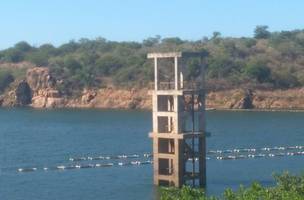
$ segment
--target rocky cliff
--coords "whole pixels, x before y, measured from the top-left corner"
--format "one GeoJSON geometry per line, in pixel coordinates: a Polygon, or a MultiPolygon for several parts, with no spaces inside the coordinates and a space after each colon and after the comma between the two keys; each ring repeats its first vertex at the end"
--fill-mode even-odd
{"type": "Polygon", "coordinates": [[[56,82],[56,80],[50,75],[49,70],[48,68],[44,68],[40,67],[42,68],[33,68],[28,70],[27,73],[26,80],[32,90],[33,94],[32,100],[30,106],[37,108],[53,108],[64,107],[66,99],[61,95],[60,91],[55,88],[56,82]]]}
{"type": "Polygon", "coordinates": [[[304,88],[297,88],[299,89],[279,90],[270,90],[272,91],[258,90],[253,91],[251,90],[239,90],[241,89],[224,91],[210,92],[208,94],[206,103],[208,108],[227,109],[249,109],[272,110],[304,110],[304,88]]]}
{"type": "MultiPolygon", "coordinates": [[[[148,94],[148,89],[144,88],[140,89],[124,89],[114,88],[92,89],[88,88],[84,89],[81,95],[73,98],[63,95],[61,91],[56,88],[57,80],[52,77],[48,69],[49,68],[28,68],[25,80],[16,80],[5,93],[0,98],[0,105],[5,106],[28,106],[36,108],[60,108],[64,107],[79,108],[104,108],[127,109],[151,109],[151,98],[148,94]]],[[[212,91],[208,93],[206,101],[207,108],[224,109],[299,109],[304,110],[304,88],[299,88],[297,89],[268,91],[256,90],[243,90],[239,89],[213,92],[212,91]]]]}
{"type": "Polygon", "coordinates": [[[26,75],[26,79],[17,81],[13,83],[9,90],[4,93],[0,98],[0,105],[5,106],[28,106],[36,108],[60,108],[64,107],[81,108],[105,108],[128,109],[150,109],[151,102],[146,89],[119,89],[115,88],[93,89],[84,89],[82,93],[79,97],[72,98],[64,95],[56,87],[58,80],[55,80],[51,75],[48,68],[37,67],[28,69],[26,75]]]}
{"type": "Polygon", "coordinates": [[[151,99],[148,95],[148,90],[144,89],[122,89],[104,88],[106,89],[92,90],[85,89],[81,97],[77,99],[72,99],[67,102],[66,107],[72,107],[93,108],[104,108],[127,109],[150,109],[151,103],[151,99]]]}

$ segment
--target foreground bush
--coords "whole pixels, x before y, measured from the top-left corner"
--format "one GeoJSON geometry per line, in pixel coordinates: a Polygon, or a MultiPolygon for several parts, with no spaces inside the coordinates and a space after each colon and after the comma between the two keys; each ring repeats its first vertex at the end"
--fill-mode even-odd
{"type": "Polygon", "coordinates": [[[172,188],[161,188],[161,200],[222,200],[283,200],[304,200],[304,175],[300,176],[295,176],[288,173],[285,173],[281,175],[274,175],[276,185],[272,187],[264,187],[258,183],[253,183],[250,187],[246,188],[242,186],[236,191],[232,191],[231,189],[226,189],[224,193],[221,197],[206,197],[204,191],[199,189],[191,189],[190,187],[186,186],[180,189],[172,188]]]}

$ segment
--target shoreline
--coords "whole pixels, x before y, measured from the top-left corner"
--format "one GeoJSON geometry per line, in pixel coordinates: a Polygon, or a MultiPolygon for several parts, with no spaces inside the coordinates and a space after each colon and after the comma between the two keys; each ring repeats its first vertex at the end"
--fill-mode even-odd
{"type": "Polygon", "coordinates": [[[280,109],[233,109],[217,108],[219,109],[215,108],[210,108],[208,109],[207,107],[206,111],[221,111],[238,112],[304,112],[304,109],[282,109],[284,108],[280,109]]]}
{"type": "MultiPolygon", "coordinates": [[[[27,109],[41,111],[47,111],[66,110],[98,110],[103,111],[101,110],[108,111],[137,111],[152,112],[152,110],[151,109],[141,108],[129,109],[131,108],[119,108],[107,107],[109,108],[101,107],[71,107],[67,106],[67,107],[43,108],[28,106],[17,106],[13,107],[9,106],[0,106],[0,109],[12,110],[17,109],[27,109]]],[[[210,112],[222,111],[233,112],[296,112],[300,113],[303,112],[304,114],[304,109],[283,109],[285,108],[279,109],[241,109],[215,108],[206,108],[205,111],[210,112]]]]}

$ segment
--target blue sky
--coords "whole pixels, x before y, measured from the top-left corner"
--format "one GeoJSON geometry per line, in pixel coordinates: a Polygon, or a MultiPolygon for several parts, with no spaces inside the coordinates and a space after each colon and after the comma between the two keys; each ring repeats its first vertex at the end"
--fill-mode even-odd
{"type": "Polygon", "coordinates": [[[59,45],[72,39],[104,37],[109,40],[122,41],[140,41],[150,36],[160,35],[163,37],[179,37],[183,39],[195,40],[200,39],[204,36],[211,36],[213,31],[217,31],[221,32],[223,36],[252,36],[255,25],[268,25],[271,31],[289,30],[298,29],[304,29],[304,0],[298,0],[189,0],[71,0],[0,0],[0,50],[14,45],[17,41],[27,41],[32,45],[40,45],[44,43],[51,43],[55,45],[59,45]]]}

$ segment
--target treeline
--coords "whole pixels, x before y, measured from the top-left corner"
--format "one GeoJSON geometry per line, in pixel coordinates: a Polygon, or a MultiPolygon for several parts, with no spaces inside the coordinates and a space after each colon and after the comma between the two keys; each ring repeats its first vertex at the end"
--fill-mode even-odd
{"type": "MultiPolygon", "coordinates": [[[[181,50],[190,51],[202,51],[206,53],[206,57],[207,79],[210,87],[214,89],[241,87],[282,88],[290,88],[304,86],[304,30],[299,30],[275,32],[269,32],[267,26],[257,26],[254,31],[254,38],[244,37],[240,38],[222,37],[219,32],[214,32],[212,37],[209,38],[205,37],[200,40],[194,41],[189,41],[178,38],[162,38],[158,36],[148,38],[140,42],[119,42],[109,41],[103,38],[98,38],[93,40],[87,39],[81,39],[77,41],[71,41],[58,47],[48,44],[44,44],[38,47],[31,46],[26,42],[19,42],[14,47],[0,51],[0,62],[5,63],[9,62],[14,63],[26,61],[30,62],[39,67],[47,67],[51,70],[52,74],[57,80],[61,80],[59,87],[65,91],[69,91],[78,90],[85,87],[106,87],[110,84],[115,86],[124,87],[145,87],[152,80],[153,74],[152,63],[146,59],[146,54],[150,52],[161,51],[177,51],[181,50]]],[[[190,66],[191,75],[195,76],[196,70],[191,70],[190,66]]]]}

